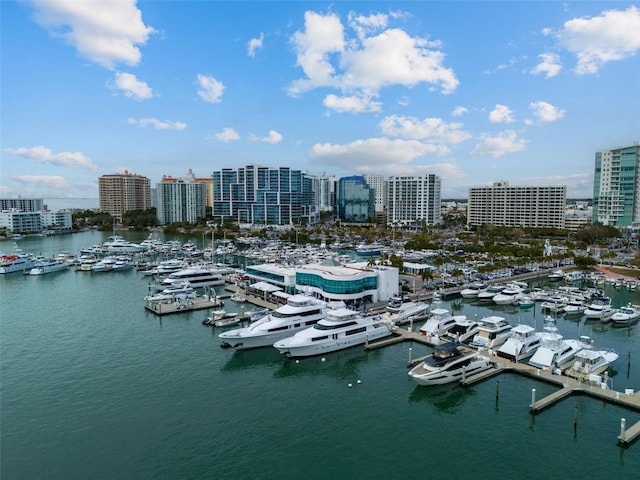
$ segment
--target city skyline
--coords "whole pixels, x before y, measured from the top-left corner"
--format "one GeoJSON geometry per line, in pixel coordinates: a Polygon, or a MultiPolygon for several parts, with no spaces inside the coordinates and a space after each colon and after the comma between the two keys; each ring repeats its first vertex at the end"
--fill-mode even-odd
{"type": "Polygon", "coordinates": [[[442,198],[467,198],[469,188],[506,180],[513,185],[567,185],[567,198],[592,198],[595,152],[630,145],[640,140],[638,81],[640,77],[640,8],[632,2],[137,2],[131,0],[115,2],[42,1],[2,2],[1,197],[98,198],[98,177],[127,171],[150,178],[153,187],[165,175],[183,177],[190,168],[200,178],[217,170],[247,165],[296,168],[313,175],[438,175],[442,180],[442,198]]]}

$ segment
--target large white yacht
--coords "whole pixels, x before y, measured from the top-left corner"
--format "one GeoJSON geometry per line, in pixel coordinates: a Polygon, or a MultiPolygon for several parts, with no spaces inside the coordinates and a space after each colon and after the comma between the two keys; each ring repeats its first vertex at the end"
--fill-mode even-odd
{"type": "Polygon", "coordinates": [[[455,319],[455,325],[449,329],[442,335],[442,339],[445,341],[464,343],[471,341],[475,335],[479,332],[480,323],[477,321],[463,316],[455,319]]]}
{"type": "Polygon", "coordinates": [[[492,300],[495,304],[500,305],[511,305],[517,303],[520,299],[524,297],[524,288],[518,285],[514,284],[509,284],[505,289],[493,296],[492,300]]]}
{"type": "Polygon", "coordinates": [[[339,308],[332,310],[328,310],[326,316],[313,326],[302,330],[292,336],[274,343],[274,347],[284,354],[290,357],[307,357],[336,351],[359,345],[385,337],[391,334],[390,324],[382,320],[381,315],[365,316],[358,312],[347,308],[339,308]]]}
{"type": "Polygon", "coordinates": [[[540,345],[541,341],[539,333],[531,326],[527,325],[517,325],[511,329],[511,334],[504,344],[500,346],[497,352],[498,356],[517,362],[525,360],[531,357],[540,345]]]}
{"type": "Polygon", "coordinates": [[[588,379],[590,375],[596,375],[605,371],[611,363],[618,359],[618,353],[608,350],[593,350],[588,348],[584,348],[575,355],[575,360],[572,366],[566,370],[565,375],[584,380],[588,379]]]}
{"type": "Polygon", "coordinates": [[[64,262],[57,259],[41,259],[36,264],[29,272],[30,275],[42,275],[68,269],[68,264],[64,262]]]}
{"type": "Polygon", "coordinates": [[[430,316],[425,323],[425,324],[420,327],[419,333],[435,340],[434,343],[439,343],[439,337],[446,333],[449,330],[456,325],[456,322],[467,318],[463,315],[452,315],[447,309],[441,308],[436,308],[431,311],[430,316]]]}
{"type": "Polygon", "coordinates": [[[484,348],[491,349],[501,346],[507,339],[510,336],[513,325],[507,321],[504,317],[492,315],[485,317],[480,320],[480,326],[478,332],[473,338],[471,345],[484,348]]]}
{"type": "Polygon", "coordinates": [[[584,312],[586,320],[592,320],[596,319],[602,321],[608,321],[615,311],[614,307],[612,305],[612,301],[610,297],[602,296],[594,299],[584,312]]]}
{"type": "Polygon", "coordinates": [[[435,351],[421,362],[411,369],[408,374],[414,381],[420,385],[433,385],[444,384],[454,382],[461,380],[464,375],[468,376],[479,373],[490,368],[491,364],[489,360],[474,349],[454,342],[449,342],[435,347],[435,351]]]}
{"type": "Polygon", "coordinates": [[[293,295],[287,298],[287,303],[279,307],[271,313],[243,328],[234,329],[220,334],[219,338],[223,340],[223,346],[230,346],[240,350],[271,346],[277,341],[290,336],[303,329],[313,326],[326,315],[327,307],[326,303],[316,298],[304,295],[293,295]]]}
{"type": "Polygon", "coordinates": [[[418,320],[425,316],[429,308],[429,304],[422,302],[414,302],[410,301],[403,303],[392,311],[387,310],[386,312],[382,314],[383,319],[398,325],[407,323],[413,320],[418,320]]]}
{"type": "Polygon", "coordinates": [[[0,258],[0,274],[6,274],[16,272],[29,270],[35,266],[36,262],[35,258],[25,254],[18,254],[16,255],[2,255],[0,258]]]}
{"type": "Polygon", "coordinates": [[[110,254],[123,254],[140,253],[146,251],[147,247],[125,240],[121,235],[114,234],[107,239],[102,245],[110,254]]]}
{"type": "Polygon", "coordinates": [[[557,328],[553,328],[545,327],[545,331],[540,332],[541,344],[529,360],[529,364],[538,368],[546,370],[553,370],[557,368],[561,370],[567,367],[571,363],[578,352],[587,346],[585,343],[579,340],[571,339],[564,340],[562,335],[557,332],[557,328]]]}
{"type": "Polygon", "coordinates": [[[223,285],[225,281],[223,277],[219,272],[209,269],[197,267],[190,267],[171,273],[161,282],[161,286],[166,287],[188,281],[193,288],[197,288],[209,286],[223,285]]]}

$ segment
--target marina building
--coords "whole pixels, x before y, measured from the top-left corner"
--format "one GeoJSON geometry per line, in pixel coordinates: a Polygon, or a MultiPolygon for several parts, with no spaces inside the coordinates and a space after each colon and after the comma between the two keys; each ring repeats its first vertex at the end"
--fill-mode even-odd
{"type": "Polygon", "coordinates": [[[434,174],[426,174],[422,176],[397,176],[389,178],[387,188],[387,224],[408,227],[432,226],[442,223],[441,216],[441,178],[434,174]]]}
{"type": "Polygon", "coordinates": [[[149,178],[131,173],[126,171],[122,174],[111,174],[100,176],[98,180],[99,192],[99,207],[101,212],[106,212],[121,221],[125,212],[139,210],[145,210],[151,207],[151,190],[149,178]]]}
{"type": "Polygon", "coordinates": [[[339,219],[348,222],[367,222],[372,221],[374,217],[375,191],[366,182],[363,176],[351,176],[340,178],[338,182],[337,209],[337,215],[339,219]]]}
{"type": "Polygon", "coordinates": [[[246,267],[246,274],[252,283],[263,282],[277,286],[285,293],[291,294],[300,292],[309,294],[327,301],[344,301],[351,304],[359,304],[363,302],[371,302],[386,301],[392,296],[398,294],[399,276],[399,271],[396,267],[387,266],[369,265],[365,262],[346,264],[342,264],[329,259],[322,262],[294,267],[275,264],[250,265],[246,267]]]}
{"type": "Polygon", "coordinates": [[[46,209],[43,199],[37,198],[16,198],[14,199],[0,198],[0,211],[11,210],[16,210],[26,212],[37,212],[42,211],[46,209]]]}
{"type": "Polygon", "coordinates": [[[297,170],[286,167],[273,168],[249,165],[245,167],[227,168],[213,172],[214,197],[213,206],[213,217],[220,221],[229,220],[251,225],[294,225],[303,222],[314,225],[319,219],[319,210],[315,199],[312,177],[297,170]]]}
{"type": "Polygon", "coordinates": [[[469,189],[467,217],[467,226],[478,226],[486,224],[491,224],[496,226],[565,228],[566,186],[510,186],[507,181],[495,182],[491,186],[473,187],[469,189]]]}
{"type": "Polygon", "coordinates": [[[185,177],[181,178],[168,177],[164,176],[161,182],[156,185],[157,218],[160,224],[164,225],[181,222],[195,223],[197,219],[206,217],[206,194],[207,184],[197,180],[190,169],[185,177]]]}
{"type": "Polygon", "coordinates": [[[43,229],[42,212],[27,212],[16,210],[6,210],[0,212],[0,227],[6,228],[7,232],[25,234],[40,233],[43,229]]]}
{"type": "Polygon", "coordinates": [[[596,152],[595,157],[594,187],[593,198],[593,221],[612,226],[629,227],[640,220],[640,146],[636,144],[631,146],[596,152]]]}

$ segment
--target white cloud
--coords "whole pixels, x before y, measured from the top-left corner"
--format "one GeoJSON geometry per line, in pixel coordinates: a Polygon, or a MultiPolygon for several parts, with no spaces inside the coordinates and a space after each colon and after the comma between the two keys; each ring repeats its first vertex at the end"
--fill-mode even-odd
{"type": "Polygon", "coordinates": [[[112,70],[116,64],[122,63],[133,66],[140,62],[141,54],[138,46],[146,43],[149,37],[156,30],[143,24],[141,11],[136,7],[136,0],[102,1],[52,0],[35,0],[31,2],[35,9],[35,20],[55,37],[59,37],[75,48],[81,56],[112,70]]]}
{"type": "Polygon", "coordinates": [[[420,120],[412,117],[408,117],[392,115],[385,118],[380,122],[381,131],[386,135],[411,139],[428,141],[439,144],[457,144],[470,139],[472,135],[462,129],[463,123],[448,123],[439,118],[427,118],[420,120]]]}
{"type": "Polygon", "coordinates": [[[9,154],[19,156],[40,163],[47,163],[67,167],[78,167],[90,170],[96,170],[97,166],[88,158],[80,152],[63,152],[55,154],[49,148],[42,146],[36,146],[32,147],[21,147],[16,149],[10,148],[5,149],[9,154]]]}
{"type": "Polygon", "coordinates": [[[349,16],[349,25],[355,29],[355,36],[347,37],[344,26],[338,16],[332,13],[324,15],[307,10],[305,14],[305,29],[295,33],[291,39],[297,56],[297,63],[303,70],[305,77],[294,81],[290,86],[289,93],[294,96],[315,88],[328,87],[340,89],[345,97],[354,96],[360,98],[375,97],[382,88],[394,85],[414,86],[423,83],[431,84],[432,88],[439,87],[442,93],[452,93],[460,83],[452,70],[443,66],[445,56],[440,49],[440,42],[410,36],[402,29],[390,28],[369,37],[370,33],[387,27],[387,15],[349,16]]]}
{"type": "Polygon", "coordinates": [[[11,176],[12,180],[22,184],[34,184],[42,186],[51,187],[58,189],[67,188],[68,184],[64,178],[60,176],[27,175],[20,175],[18,176],[11,176]]]}
{"type": "Polygon", "coordinates": [[[183,130],[187,128],[187,124],[182,122],[176,121],[175,122],[169,121],[161,121],[154,118],[142,118],[138,119],[130,118],[126,121],[130,124],[137,125],[141,127],[145,127],[148,125],[150,125],[157,130],[183,130]]]}
{"type": "Polygon", "coordinates": [[[531,102],[528,107],[531,109],[533,114],[539,122],[551,122],[556,121],[560,119],[565,116],[566,110],[561,110],[557,107],[547,102],[541,101],[537,102],[531,102]]]}
{"type": "Polygon", "coordinates": [[[116,73],[114,82],[109,85],[109,87],[115,90],[119,90],[123,92],[125,96],[138,100],[144,100],[152,98],[154,96],[151,88],[144,82],[138,80],[135,75],[127,73],[120,72],[116,73]]]}
{"type": "Polygon", "coordinates": [[[264,33],[261,32],[260,37],[250,39],[248,43],[248,56],[253,57],[255,57],[256,50],[263,48],[264,33]]]}
{"type": "Polygon", "coordinates": [[[214,139],[219,141],[226,142],[236,141],[240,139],[240,136],[233,128],[227,127],[220,132],[214,135],[214,139]]]}
{"type": "Polygon", "coordinates": [[[198,74],[197,81],[200,88],[198,91],[198,95],[204,100],[211,103],[219,103],[221,99],[225,87],[222,82],[218,81],[214,77],[198,74]]]}
{"type": "Polygon", "coordinates": [[[472,156],[490,156],[496,158],[506,154],[513,153],[525,150],[526,145],[526,141],[517,137],[517,133],[512,130],[507,130],[494,136],[486,135],[481,136],[482,142],[475,147],[471,153],[472,156]]]}
{"type": "Polygon", "coordinates": [[[260,142],[272,144],[276,144],[282,141],[283,137],[280,133],[274,130],[270,130],[267,136],[263,137],[259,137],[255,135],[251,135],[250,140],[253,142],[260,142]]]}
{"type": "Polygon", "coordinates": [[[489,120],[493,123],[511,123],[515,121],[511,109],[507,106],[499,104],[496,104],[495,108],[490,112],[489,116],[489,120]]]}
{"type": "Polygon", "coordinates": [[[323,101],[324,106],[338,112],[358,113],[369,112],[377,112],[381,110],[381,103],[379,102],[373,101],[371,97],[346,96],[340,97],[333,94],[328,94],[323,101]]]}
{"type": "Polygon", "coordinates": [[[606,62],[624,59],[634,55],[640,48],[640,8],[631,5],[627,10],[610,10],[602,12],[600,16],[588,18],[576,18],[565,22],[563,28],[558,34],[559,41],[565,48],[577,56],[577,64],[574,71],[578,74],[595,74],[606,62]]]}
{"type": "Polygon", "coordinates": [[[550,78],[558,75],[562,67],[559,56],[553,53],[545,53],[538,55],[540,62],[530,73],[535,74],[544,74],[546,78],[550,78]]]}
{"type": "Polygon", "coordinates": [[[468,109],[464,107],[460,106],[456,106],[453,111],[452,114],[452,116],[457,117],[461,116],[464,114],[468,113],[468,109]]]}

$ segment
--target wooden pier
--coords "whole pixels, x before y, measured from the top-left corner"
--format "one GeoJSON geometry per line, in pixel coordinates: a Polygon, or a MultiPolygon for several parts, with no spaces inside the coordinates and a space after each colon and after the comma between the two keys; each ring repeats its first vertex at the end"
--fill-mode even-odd
{"type": "Polygon", "coordinates": [[[188,300],[184,299],[166,303],[158,302],[145,301],[145,309],[157,315],[161,316],[179,313],[185,313],[191,311],[213,308],[218,308],[213,298],[210,301],[209,297],[197,297],[188,300]]]}

